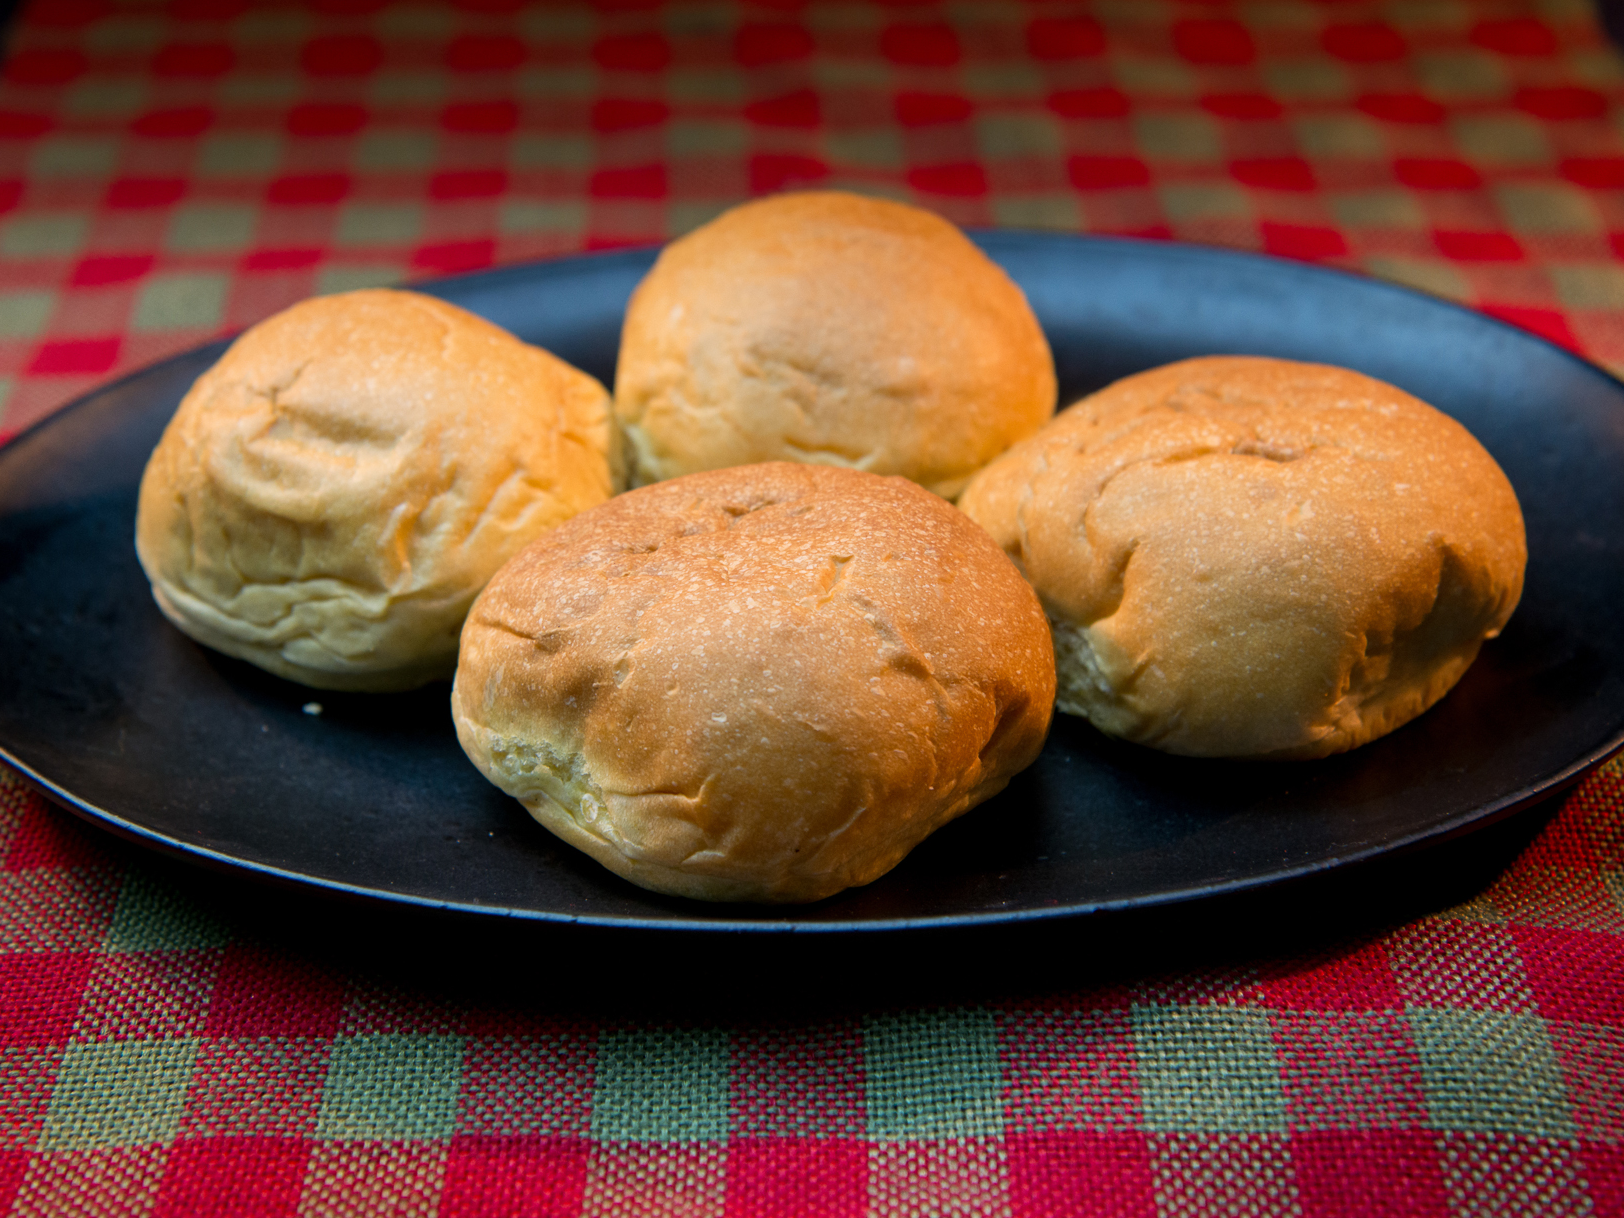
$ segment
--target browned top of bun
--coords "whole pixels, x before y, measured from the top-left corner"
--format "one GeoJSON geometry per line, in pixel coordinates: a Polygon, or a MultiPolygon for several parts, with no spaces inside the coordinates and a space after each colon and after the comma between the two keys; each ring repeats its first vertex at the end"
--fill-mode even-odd
{"type": "Polygon", "coordinates": [[[452,708],[465,750],[492,780],[522,800],[548,827],[626,877],[662,891],[716,899],[809,900],[876,878],[933,829],[994,793],[1036,756],[1048,725],[1055,679],[1048,631],[1035,595],[984,533],[949,505],[909,482],[832,468],[775,463],[693,475],[622,495],[559,528],[510,561],[480,596],[465,626],[452,708]]]}
{"type": "Polygon", "coordinates": [[[1342,368],[1250,357],[1215,357],[1184,361],[1127,378],[1080,402],[980,474],[960,505],[992,533],[1029,576],[1058,628],[1078,632],[1078,664],[1090,671],[1069,696],[1062,671],[1062,708],[1083,710],[1108,730],[1182,753],[1312,756],[1354,746],[1422,710],[1460,676],[1484,639],[1499,631],[1519,599],[1527,550],[1516,496],[1497,464],[1459,423],[1391,385],[1342,368]]]}
{"type": "Polygon", "coordinates": [[[779,459],[839,465],[908,477],[944,495],[955,495],[972,473],[1053,415],[1056,385],[1048,345],[1020,289],[952,224],[915,206],[838,192],[779,195],[740,206],[667,247],[632,298],[624,327],[616,390],[616,412],[627,434],[632,482],[643,483],[706,469],[779,459]]]}
{"type": "Polygon", "coordinates": [[[190,390],[147,464],[137,519],[137,551],[165,614],[199,640],[306,684],[338,688],[397,688],[451,675],[462,618],[477,591],[501,563],[539,533],[610,495],[608,394],[594,379],[463,309],[412,291],[370,290],[305,300],[242,334],[190,390]]]}

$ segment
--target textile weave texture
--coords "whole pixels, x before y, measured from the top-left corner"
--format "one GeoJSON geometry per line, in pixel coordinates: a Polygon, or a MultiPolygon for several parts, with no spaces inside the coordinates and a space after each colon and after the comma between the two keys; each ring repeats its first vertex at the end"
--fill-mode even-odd
{"type": "MultiPolygon", "coordinates": [[[[674,237],[748,196],[807,185],[845,187],[912,200],[959,222],[1205,241],[1330,263],[1452,297],[1624,369],[1624,67],[1581,0],[936,3],[434,4],[43,1],[23,8],[0,80],[0,432],[12,435],[106,378],[251,323],[309,294],[674,237]]],[[[18,1214],[855,1215],[1624,1215],[1624,770],[1616,761],[1585,779],[1506,872],[1470,901],[1308,952],[999,1001],[728,1020],[559,1015],[547,1004],[469,1000],[297,952],[233,915],[232,901],[83,827],[4,775],[0,789],[0,1211],[18,1214]]]]}

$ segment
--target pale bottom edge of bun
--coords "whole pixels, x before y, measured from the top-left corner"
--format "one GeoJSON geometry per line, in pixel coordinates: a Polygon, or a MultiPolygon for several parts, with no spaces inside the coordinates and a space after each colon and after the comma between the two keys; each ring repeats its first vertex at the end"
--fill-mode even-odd
{"type": "Polygon", "coordinates": [[[437,680],[450,680],[455,670],[455,654],[432,657],[416,664],[382,669],[322,669],[289,661],[279,649],[250,643],[215,628],[179,607],[156,582],[150,586],[154,600],[166,618],[184,634],[206,647],[252,664],[279,677],[310,687],[339,692],[401,692],[417,688],[437,680]]]}
{"type": "Polygon", "coordinates": [[[465,754],[490,782],[518,801],[540,825],[630,883],[654,892],[704,901],[770,904],[802,904],[825,899],[847,889],[867,885],[892,870],[923,838],[1000,792],[1010,781],[982,782],[941,811],[927,827],[914,826],[915,835],[887,843],[883,852],[865,859],[860,874],[847,869],[817,873],[796,873],[753,864],[747,874],[722,874],[729,864],[714,860],[701,867],[684,868],[633,855],[616,840],[616,825],[605,812],[609,803],[581,753],[557,741],[502,735],[462,714],[455,688],[452,699],[454,725],[465,754]],[[601,832],[588,825],[596,820],[601,832]]]}
{"type": "Polygon", "coordinates": [[[1479,654],[1484,638],[1478,638],[1438,659],[1421,679],[1392,684],[1358,704],[1339,709],[1334,722],[1321,728],[1309,739],[1292,747],[1252,752],[1219,752],[1180,747],[1159,719],[1125,706],[1101,670],[1086,628],[1050,618],[1057,665],[1057,710],[1085,719],[1107,735],[1179,755],[1254,760],[1313,760],[1348,751],[1396,730],[1431,708],[1457,684],[1479,654]]]}

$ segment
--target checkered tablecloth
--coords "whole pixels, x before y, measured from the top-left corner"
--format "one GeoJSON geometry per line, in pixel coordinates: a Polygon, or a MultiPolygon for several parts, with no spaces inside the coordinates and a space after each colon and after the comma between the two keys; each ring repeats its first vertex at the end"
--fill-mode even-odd
{"type": "MultiPolygon", "coordinates": [[[[674,236],[748,196],[795,186],[844,186],[914,200],[961,223],[1136,234],[1246,247],[1363,270],[1478,306],[1619,369],[1624,362],[1624,67],[1581,0],[929,2],[456,3],[35,0],[13,28],[0,89],[0,432],[15,433],[106,378],[254,321],[309,294],[674,236]]],[[[903,1004],[729,1018],[582,1012],[569,994],[500,1001],[378,976],[364,957],[296,950],[241,913],[240,897],[109,841],[0,776],[0,1210],[21,1214],[854,1215],[1624,1215],[1624,770],[1615,762],[1582,782],[1505,873],[1469,901],[1290,953],[1037,994],[1014,988],[948,1007],[903,1004]]],[[[546,975],[544,955],[513,966],[546,975]]]]}

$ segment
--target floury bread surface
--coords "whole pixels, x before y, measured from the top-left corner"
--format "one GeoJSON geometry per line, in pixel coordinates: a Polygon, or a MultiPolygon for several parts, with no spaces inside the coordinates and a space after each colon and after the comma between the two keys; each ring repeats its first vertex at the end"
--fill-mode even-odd
{"type": "Polygon", "coordinates": [[[626,438],[629,475],[634,486],[702,470],[775,460],[828,464],[904,476],[952,498],[976,470],[1052,417],[1057,394],[1047,341],[1020,289],[952,224],[919,208],[834,191],[783,195],[741,205],[667,247],[632,297],[625,322],[616,383],[616,413],[626,438]]]}
{"type": "Polygon", "coordinates": [[[1040,751],[1053,707],[1054,661],[1048,629],[1034,592],[984,532],[943,501],[910,482],[828,467],[772,463],[688,476],[627,493],[578,517],[529,547],[498,573],[476,603],[465,625],[452,705],[459,739],[474,764],[553,832],[636,884],[662,892],[714,900],[809,901],[876,879],[933,830],[998,792],[1040,751]]]}
{"type": "Polygon", "coordinates": [[[611,494],[609,395],[595,379],[460,308],[415,292],[371,290],[307,300],[261,323],[241,336],[187,394],[148,463],[140,494],[135,544],[158,605],[174,624],[200,642],[287,678],[322,688],[369,690],[405,688],[453,675],[460,626],[474,597],[500,565],[536,536],[611,494]]]}
{"type": "Polygon", "coordinates": [[[1522,518],[1513,489],[1493,459],[1458,422],[1394,387],[1346,369],[1263,358],[1217,357],[1184,361],[1127,378],[1079,402],[980,474],[959,501],[964,511],[988,529],[1034,583],[1052,623],[1059,666],[1059,706],[1114,735],[1184,755],[1316,758],[1357,746],[1405,723],[1442,697],[1508,620],[1520,597],[1527,553],[1522,518]]]}

